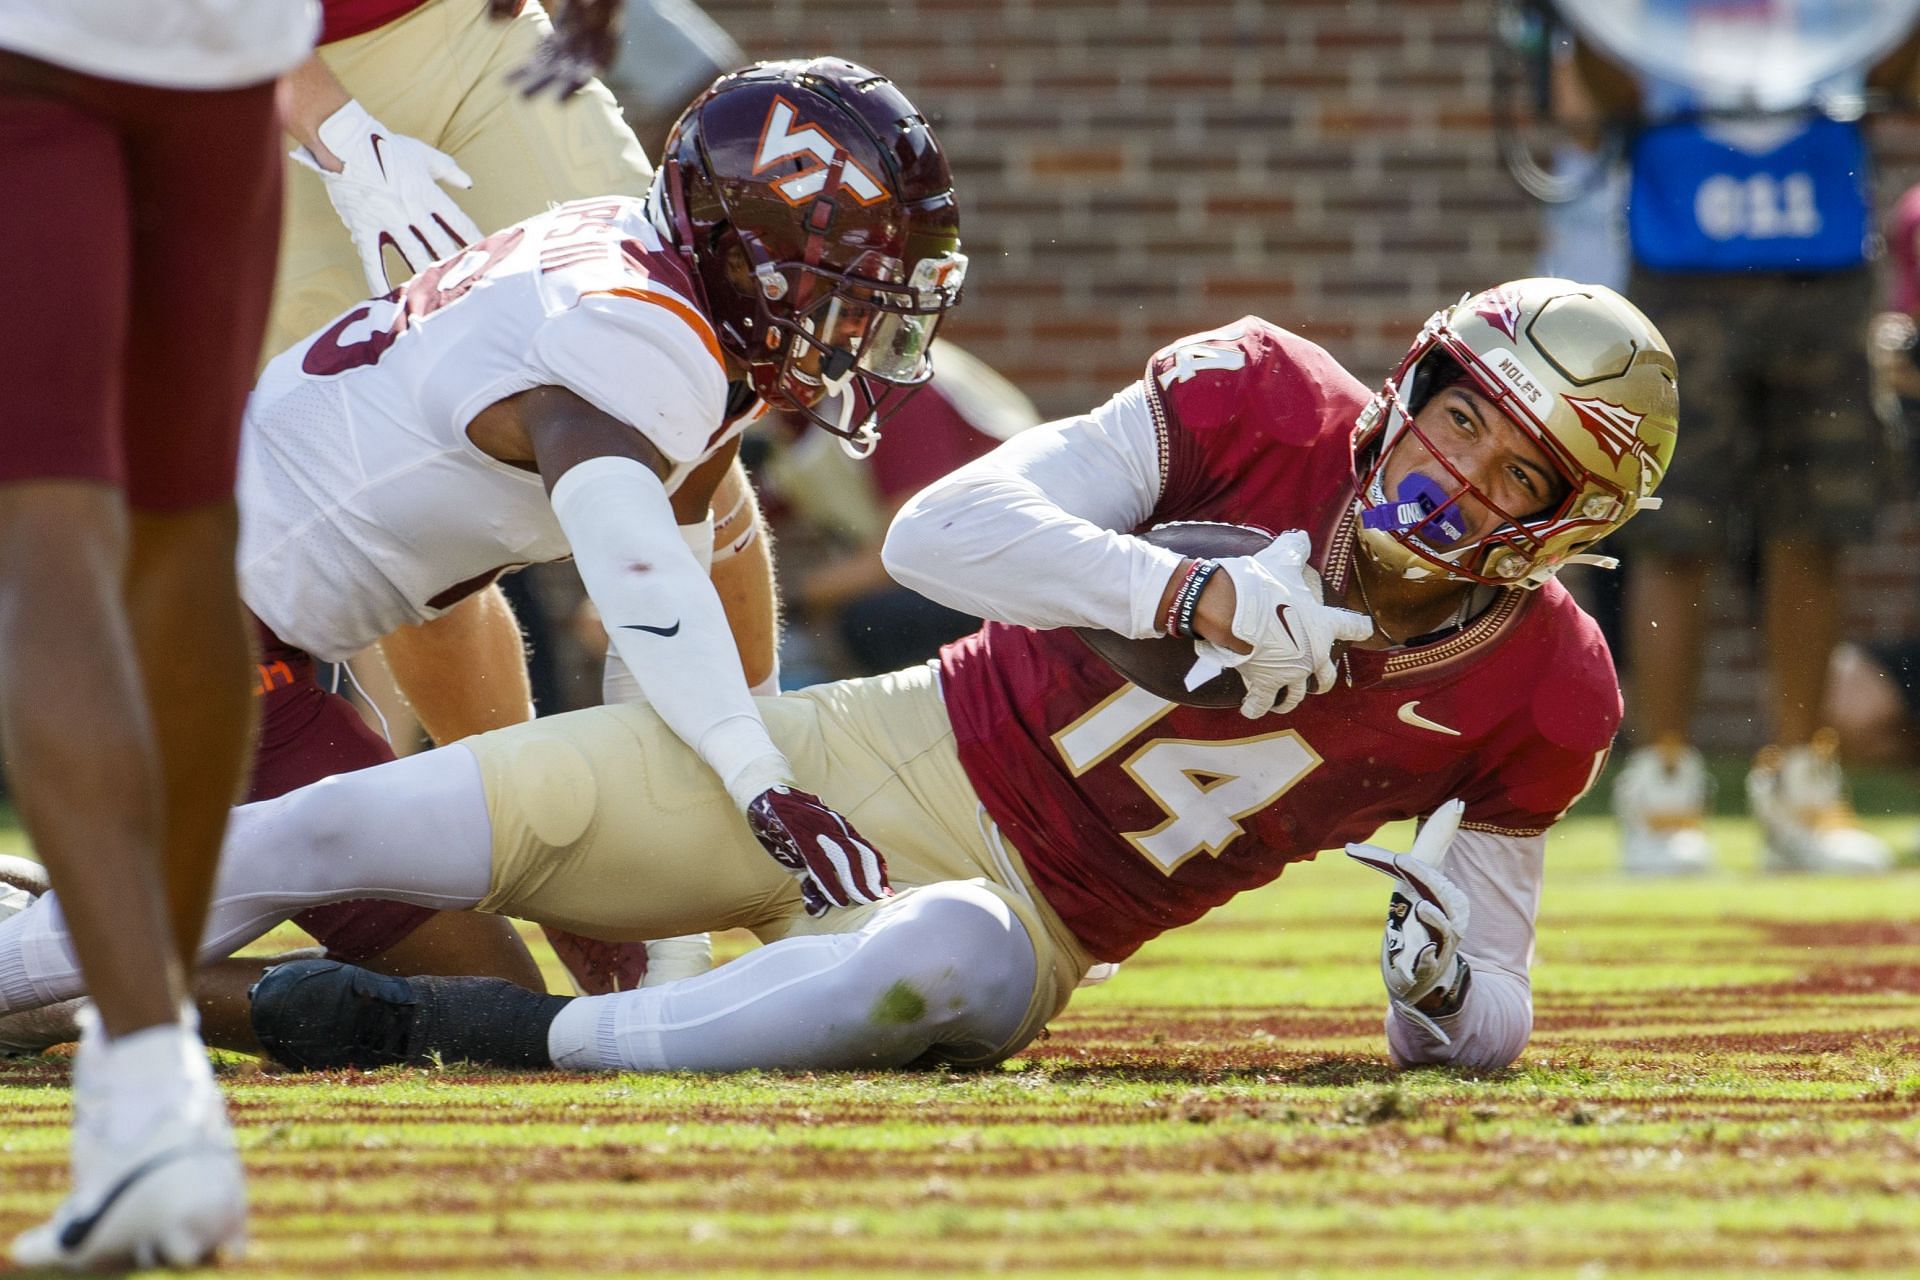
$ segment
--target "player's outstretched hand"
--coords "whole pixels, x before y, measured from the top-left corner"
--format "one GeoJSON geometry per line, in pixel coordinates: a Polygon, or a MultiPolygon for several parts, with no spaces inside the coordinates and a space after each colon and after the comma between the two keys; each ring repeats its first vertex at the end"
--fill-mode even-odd
{"type": "Polygon", "coordinates": [[[777,785],[759,794],[747,805],[746,816],[752,832],[769,854],[800,882],[805,910],[816,918],[834,907],[873,903],[892,895],[884,858],[844,818],[811,793],[777,785]]]}
{"type": "Polygon", "coordinates": [[[1465,804],[1457,799],[1446,802],[1423,824],[1410,851],[1402,854],[1369,844],[1347,844],[1346,853],[1360,863],[1395,879],[1381,951],[1381,970],[1393,1008],[1447,1045],[1451,1040],[1432,1018],[1455,1011],[1466,990],[1468,967],[1457,951],[1469,923],[1469,904],[1465,895],[1440,869],[1461,822],[1465,804]],[[1418,1007],[1439,991],[1448,994],[1439,1007],[1418,1007]]]}
{"type": "Polygon", "coordinates": [[[371,296],[385,295],[391,287],[383,260],[383,248],[391,246],[414,274],[426,265],[482,238],[477,226],[439,184],[470,188],[473,181],[450,156],[414,138],[394,133],[369,114],[357,101],[350,100],[317,126],[319,140],[344,166],[338,173],[325,168],[304,146],[291,152],[293,158],[320,175],[330,199],[358,251],[371,296]]]}
{"type": "Polygon", "coordinates": [[[1335,683],[1334,645],[1340,641],[1362,641],[1373,635],[1373,624],[1365,615],[1322,604],[1318,585],[1306,576],[1311,543],[1305,531],[1291,530],[1254,555],[1224,558],[1217,562],[1235,587],[1232,635],[1253,648],[1243,654],[1207,640],[1195,641],[1197,657],[1239,670],[1247,691],[1240,710],[1249,719],[1292,711],[1309,692],[1322,693],[1335,683]]]}
{"type": "MultiPolygon", "coordinates": [[[[549,90],[563,100],[606,71],[618,47],[620,14],[624,0],[556,0],[546,6],[555,27],[525,64],[509,75],[529,98],[549,90]]],[[[496,19],[512,17],[519,7],[518,0],[491,0],[490,11],[496,19]]]]}

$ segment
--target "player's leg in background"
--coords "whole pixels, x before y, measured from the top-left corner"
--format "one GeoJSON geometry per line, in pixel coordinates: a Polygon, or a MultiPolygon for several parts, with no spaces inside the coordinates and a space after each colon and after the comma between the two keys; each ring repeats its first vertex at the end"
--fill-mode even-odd
{"type": "MultiPolygon", "coordinates": [[[[334,956],[384,972],[476,974],[503,977],[538,990],[544,986],[537,966],[509,920],[466,912],[447,914],[415,903],[362,898],[302,910],[294,920],[334,956]]],[[[372,768],[394,759],[390,746],[345,699],[318,686],[313,659],[256,622],[263,651],[260,678],[263,727],[248,794],[250,801],[275,798],[329,777],[372,768]]],[[[258,1052],[247,1017],[246,993],[270,960],[261,956],[214,960],[194,979],[208,1042],[246,1052],[258,1052]]],[[[391,848],[400,828],[354,840],[343,837],[295,843],[309,857],[349,858],[373,842],[391,848]]],[[[271,884],[326,884],[357,873],[352,864],[265,872],[271,884]]],[[[431,857],[440,851],[439,836],[429,827],[421,830],[422,848],[398,855],[431,857]]]]}
{"type": "Polygon", "coordinates": [[[1876,872],[1892,865],[1890,846],[1860,826],[1848,800],[1838,752],[1838,736],[1823,720],[1831,660],[1842,635],[1844,602],[1840,572],[1843,548],[1871,540],[1886,497],[1883,429],[1870,408],[1870,371],[1861,335],[1871,308],[1875,282],[1865,269],[1802,280],[1771,280],[1769,308],[1750,322],[1771,339],[1752,427],[1767,443],[1769,464],[1752,506],[1764,537],[1764,633],[1770,673],[1771,746],[1759,753],[1747,780],[1750,805],[1764,832],[1766,869],[1821,873],[1876,872]]]}
{"type": "Polygon", "coordinates": [[[529,98],[507,74],[525,63],[552,27],[540,5],[530,4],[512,20],[493,22],[481,6],[444,2],[431,7],[440,29],[432,34],[454,65],[469,69],[470,84],[436,145],[451,153],[475,182],[471,191],[459,193],[460,203],[487,233],[544,210],[550,204],[599,195],[641,196],[651,182],[652,169],[647,150],[628,127],[611,93],[597,80],[562,101],[545,94],[529,98]]]}
{"type": "Polygon", "coordinates": [[[279,1062],[309,1068],[464,1060],[522,1068],[550,1065],[573,1070],[886,1069],[926,1060],[984,1065],[1017,1051],[1028,1027],[1040,969],[1035,943],[1003,894],[978,880],[924,885],[881,905],[843,912],[845,931],[783,938],[707,974],[654,988],[574,999],[530,998],[494,980],[439,978],[386,981],[324,961],[299,961],[270,971],[254,994],[254,1020],[262,1041],[279,1062]]]}
{"type": "Polygon", "coordinates": [[[1713,567],[1729,558],[1729,525],[1755,462],[1742,446],[1742,425],[1728,327],[1715,299],[1695,300],[1696,279],[1637,271],[1627,293],[1663,329],[1687,375],[1680,380],[1682,438],[1660,490],[1662,510],[1629,523],[1617,537],[1628,552],[1623,663],[1627,677],[1631,750],[1613,784],[1612,801],[1620,826],[1622,868],[1631,875],[1681,875],[1708,871],[1714,859],[1704,827],[1710,779],[1691,738],[1708,630],[1708,589],[1713,567]]]}
{"type": "MultiPolygon", "coordinates": [[[[373,895],[434,909],[465,910],[487,894],[493,860],[485,791],[472,755],[459,745],[331,778],[280,797],[234,810],[221,861],[220,878],[200,948],[202,961],[226,956],[307,907],[373,895]]],[[[83,983],[58,890],[0,924],[0,1012],[46,1004],[80,993],[83,983]]]]}

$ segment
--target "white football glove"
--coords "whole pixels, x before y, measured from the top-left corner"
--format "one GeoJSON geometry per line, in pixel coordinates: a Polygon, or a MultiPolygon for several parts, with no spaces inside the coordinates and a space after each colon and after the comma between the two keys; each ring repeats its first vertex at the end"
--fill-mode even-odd
{"type": "Polygon", "coordinates": [[[1202,639],[1194,643],[1200,667],[1238,668],[1246,689],[1240,712],[1249,719],[1292,711],[1308,692],[1325,692],[1337,679],[1332,648],[1337,641],[1362,641],[1371,637],[1375,627],[1365,615],[1322,604],[1318,580],[1308,581],[1306,563],[1312,544],[1304,530],[1286,531],[1256,555],[1224,558],[1217,562],[1233,583],[1236,594],[1233,635],[1254,647],[1245,655],[1202,639]]]}
{"type": "Polygon", "coordinates": [[[1465,805],[1458,799],[1448,801],[1423,823],[1409,852],[1398,853],[1369,844],[1347,844],[1346,853],[1355,860],[1396,879],[1381,948],[1381,968],[1392,1006],[1399,1014],[1423,1028],[1445,1046],[1451,1039],[1416,1003],[1438,991],[1453,991],[1464,978],[1466,962],[1458,956],[1459,943],[1469,924],[1469,903],[1464,893],[1441,873],[1440,869],[1459,826],[1465,805]]]}
{"type": "Polygon", "coordinates": [[[383,245],[392,245],[412,273],[482,238],[478,227],[439,185],[444,182],[467,190],[473,181],[448,155],[414,138],[394,133],[368,114],[357,100],[351,100],[318,125],[319,139],[344,165],[340,173],[325,170],[305,147],[294,149],[291,157],[318,173],[357,250],[372,296],[385,295],[390,289],[382,254],[383,245]]]}

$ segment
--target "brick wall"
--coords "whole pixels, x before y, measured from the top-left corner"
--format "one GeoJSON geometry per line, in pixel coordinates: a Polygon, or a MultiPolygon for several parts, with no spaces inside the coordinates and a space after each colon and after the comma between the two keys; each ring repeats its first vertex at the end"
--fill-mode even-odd
{"type": "MultiPolygon", "coordinates": [[[[967,302],[947,332],[1017,381],[1049,415],[1087,408],[1137,375],[1147,354],[1166,341],[1255,311],[1319,340],[1369,383],[1390,368],[1421,321],[1444,299],[1532,270],[1539,211],[1507,179],[1495,154],[1489,113],[1488,0],[795,0],[705,0],[705,8],[757,58],[835,52],[889,73],[932,118],[949,152],[964,204],[964,235],[973,264],[967,302]]],[[[1740,626],[1747,606],[1730,581],[1720,595],[1703,736],[1727,746],[1752,743],[1757,648],[1740,626]]],[[[1919,538],[1904,520],[1850,572],[1853,629],[1878,634],[1914,625],[1919,538]]],[[[1920,127],[1897,121],[1882,129],[1883,188],[1895,194],[1920,176],[1920,127]]]]}

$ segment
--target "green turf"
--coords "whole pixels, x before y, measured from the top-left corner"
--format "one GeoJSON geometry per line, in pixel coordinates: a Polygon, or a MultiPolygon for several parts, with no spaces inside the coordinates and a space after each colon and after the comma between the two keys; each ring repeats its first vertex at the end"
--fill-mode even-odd
{"type": "MultiPolygon", "coordinates": [[[[221,1062],[253,1177],[254,1244],[238,1275],[997,1275],[1566,1276],[1920,1275],[1920,869],[1861,881],[1760,878],[1749,824],[1717,821],[1727,871],[1696,883],[1633,883],[1614,876],[1605,822],[1575,817],[1554,839],[1540,925],[1534,1040],[1517,1068],[1483,1078],[1439,1069],[1396,1074],[1384,1060],[1375,955],[1385,882],[1330,856],[1144,950],[1111,984],[1083,992],[1050,1034],[1004,1070],[981,1075],[508,1076],[455,1068],[315,1078],[267,1075],[243,1058],[221,1062]]],[[[23,1226],[54,1203],[64,1182],[66,1059],[0,1065],[0,1232],[23,1226]]],[[[1879,829],[1904,839],[1912,818],[1885,818],[1879,829]]]]}

